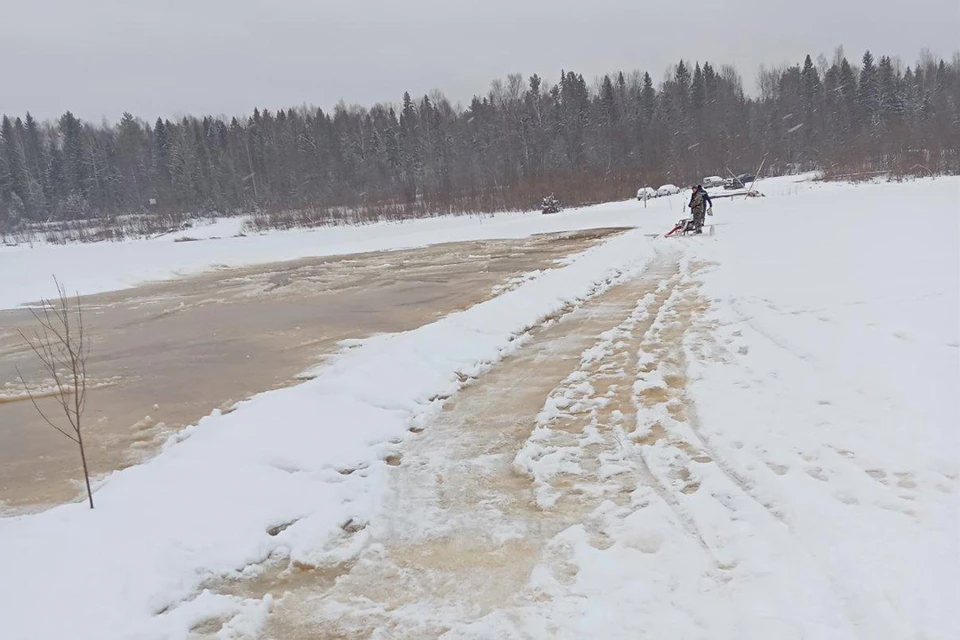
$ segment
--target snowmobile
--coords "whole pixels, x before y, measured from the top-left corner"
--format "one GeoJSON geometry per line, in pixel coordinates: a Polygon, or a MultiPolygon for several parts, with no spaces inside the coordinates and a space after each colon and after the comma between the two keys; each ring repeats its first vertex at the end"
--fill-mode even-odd
{"type": "Polygon", "coordinates": [[[547,214],[560,212],[563,208],[560,201],[552,194],[543,198],[541,208],[543,214],[547,214]]]}

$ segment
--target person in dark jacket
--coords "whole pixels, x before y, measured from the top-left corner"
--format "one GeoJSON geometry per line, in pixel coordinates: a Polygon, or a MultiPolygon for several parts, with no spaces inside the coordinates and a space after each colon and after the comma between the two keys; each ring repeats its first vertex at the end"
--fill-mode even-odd
{"type": "Polygon", "coordinates": [[[712,202],[709,196],[701,185],[697,185],[693,188],[690,201],[688,205],[692,212],[695,231],[693,233],[702,233],[702,229],[704,222],[705,214],[708,207],[712,210],[712,202]]]}

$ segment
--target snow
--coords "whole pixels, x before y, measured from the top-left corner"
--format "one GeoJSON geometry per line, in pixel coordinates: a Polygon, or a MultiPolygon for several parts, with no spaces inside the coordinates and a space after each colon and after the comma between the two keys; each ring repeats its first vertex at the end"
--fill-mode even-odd
{"type": "MultiPolygon", "coordinates": [[[[169,240],[102,245],[3,249],[0,268],[24,275],[22,283],[3,284],[0,307],[20,304],[46,292],[51,269],[71,265],[69,286],[89,293],[225,263],[244,264],[309,255],[390,249],[461,239],[521,237],[530,233],[627,224],[639,227],[571,258],[562,266],[510,282],[496,298],[413,331],[365,339],[311,373],[316,377],[297,386],[256,396],[225,416],[216,412],[180,436],[150,462],[113,474],[98,487],[94,512],[78,504],[0,521],[0,638],[182,638],[198,622],[227,620],[220,637],[257,637],[274,598],[248,599],[203,590],[219,577],[256,574],[260,562],[279,557],[322,568],[356,557],[372,544],[371,520],[382,517],[390,479],[388,457],[403,454],[411,431],[429,425],[447,397],[528,341],[527,331],[551,314],[639,274],[659,250],[679,253],[681,271],[642,299],[625,321],[598,334],[560,386],[548,395],[532,431],[512,462],[516,471],[530,477],[538,507],[547,512],[570,499],[558,477],[575,477],[582,495],[627,497],[601,500],[581,521],[547,537],[526,585],[507,607],[449,622],[446,638],[685,638],[950,639],[960,637],[960,510],[960,366],[960,179],[952,178],[897,184],[815,184],[782,178],[758,183],[767,197],[717,201],[714,236],[656,239],[682,214],[683,195],[650,201],[646,210],[632,200],[545,216],[516,214],[176,243],[169,240]],[[598,391],[599,375],[622,352],[629,355],[634,425],[598,391]],[[557,428],[558,420],[589,415],[580,434],[557,428]]],[[[450,528],[425,514],[405,513],[425,530],[450,528]]],[[[517,532],[504,525],[489,536],[507,540],[517,532]]]]}
{"type": "Polygon", "coordinates": [[[957,181],[908,185],[884,184],[813,192],[798,200],[784,199],[776,215],[805,223],[793,225],[790,238],[794,251],[779,250],[762,223],[765,208],[754,204],[746,211],[736,243],[715,242],[698,256],[721,266],[704,278],[703,293],[713,300],[712,320],[719,324],[717,339],[730,341],[728,363],[694,365],[692,389],[706,436],[743,471],[744,482],[781,512],[796,541],[821,563],[821,570],[845,602],[845,613],[857,632],[868,638],[960,637],[955,612],[960,601],[957,486],[960,433],[958,330],[960,326],[957,181]]]}
{"type": "MultiPolygon", "coordinates": [[[[609,549],[598,548],[582,525],[569,528],[550,541],[574,579],[567,585],[555,579],[557,561],[547,556],[531,579],[540,604],[524,604],[507,616],[498,611],[464,627],[455,637],[579,638],[585,636],[687,638],[959,638],[960,562],[957,489],[960,470],[958,376],[958,182],[952,180],[908,185],[828,186],[796,198],[745,201],[717,239],[697,238],[688,244],[684,279],[711,303],[709,312],[682,340],[696,420],[674,420],[663,405],[639,409],[634,450],[663,490],[638,487],[626,508],[605,502],[588,520],[611,541],[609,549]],[[668,431],[654,443],[652,424],[668,431]]],[[[556,473],[577,473],[589,439],[550,448],[544,431],[590,384],[574,374],[561,402],[552,396],[516,463],[534,479],[540,506],[549,508],[557,499],[556,490],[544,496],[545,483],[556,473]]],[[[677,361],[658,352],[662,334],[680,324],[685,293],[674,293],[638,353],[638,367],[657,362],[659,367],[638,377],[636,391],[667,388],[663,379],[677,361]]],[[[594,360],[594,346],[583,354],[594,360]]]]}
{"type": "Polygon", "coordinates": [[[183,637],[194,624],[250,604],[196,590],[213,577],[235,574],[276,554],[310,566],[325,566],[355,555],[364,544],[363,534],[345,537],[345,523],[365,523],[382,489],[387,459],[413,426],[424,422],[441,404],[431,398],[454,393],[465,380],[476,376],[522,343],[523,332],[548,314],[639,272],[652,252],[633,231],[580,254],[566,267],[547,272],[492,300],[410,332],[371,338],[315,372],[317,377],[298,386],[256,396],[225,416],[215,412],[172,442],[151,462],[112,474],[96,492],[97,510],[89,511],[81,504],[66,505],[37,515],[0,520],[0,562],[6,578],[0,584],[0,635],[5,638],[61,638],[67,620],[72,638],[183,637]],[[273,537],[267,530],[292,521],[291,525],[273,537]]]}

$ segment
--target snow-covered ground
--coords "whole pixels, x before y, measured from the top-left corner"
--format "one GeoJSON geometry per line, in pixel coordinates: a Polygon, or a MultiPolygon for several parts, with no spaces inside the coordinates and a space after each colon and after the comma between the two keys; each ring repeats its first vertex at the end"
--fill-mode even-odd
{"type": "MultiPolygon", "coordinates": [[[[554,230],[618,225],[639,226],[496,298],[410,332],[364,340],[291,389],[262,393],[230,413],[212,415],[171,443],[153,461],[112,475],[96,490],[97,510],[68,504],[40,514],[0,519],[0,638],[184,638],[198,622],[222,621],[221,638],[258,637],[280,593],[247,599],[203,590],[225,577],[256,576],[265,560],[289,559],[302,567],[370,566],[390,554],[394,518],[417,523],[421,543],[452,535],[456,526],[506,545],[521,541],[531,568],[513,593],[499,594],[496,607],[445,607],[443,592],[396,609],[377,605],[374,591],[363,600],[338,600],[335,592],[310,607],[331,618],[321,623],[385,619],[379,637],[432,637],[418,632],[429,618],[448,638],[959,638],[958,388],[960,388],[960,179],[855,186],[769,180],[759,186],[769,197],[715,203],[715,235],[675,239],[650,238],[680,217],[684,195],[542,215],[440,220],[185,243],[147,242],[0,251],[0,268],[22,275],[22,284],[5,279],[0,307],[36,299],[54,266],[70,266],[67,285],[87,293],[218,264],[241,264],[327,253],[398,248],[461,239],[513,237],[554,230]],[[430,499],[394,502],[403,490],[398,457],[420,445],[423,478],[445,469],[451,454],[442,437],[435,446],[425,436],[464,384],[479,386],[508,355],[538,346],[536,329],[582,304],[595,332],[551,386],[507,459],[477,456],[486,480],[501,467],[524,480],[493,484],[530,494],[532,511],[526,517],[498,505],[457,500],[457,518],[430,508],[430,499]]],[[[463,571],[496,572],[496,563],[462,563],[463,571]]],[[[520,366],[514,386],[534,383],[520,366]]]]}

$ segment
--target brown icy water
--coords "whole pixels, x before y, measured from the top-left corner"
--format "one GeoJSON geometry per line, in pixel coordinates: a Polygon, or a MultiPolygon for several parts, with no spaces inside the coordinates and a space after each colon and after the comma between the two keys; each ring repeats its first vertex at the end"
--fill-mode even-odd
{"type": "MultiPolygon", "coordinates": [[[[89,391],[85,435],[93,475],[101,475],[148,458],[168,435],[219,408],[225,409],[255,393],[291,384],[299,373],[337,349],[340,340],[411,329],[493,297],[524,273],[552,267],[558,259],[587,248],[618,229],[603,229],[536,236],[518,240],[497,240],[447,244],[418,249],[310,259],[220,271],[83,298],[87,329],[93,340],[88,372],[96,387],[89,391]]],[[[38,367],[16,331],[32,327],[33,319],[27,310],[0,311],[0,513],[27,511],[78,497],[81,464],[73,444],[43,424],[16,381],[17,366],[34,385],[42,382],[38,367]]],[[[52,409],[49,399],[40,405],[52,409]]]]}

